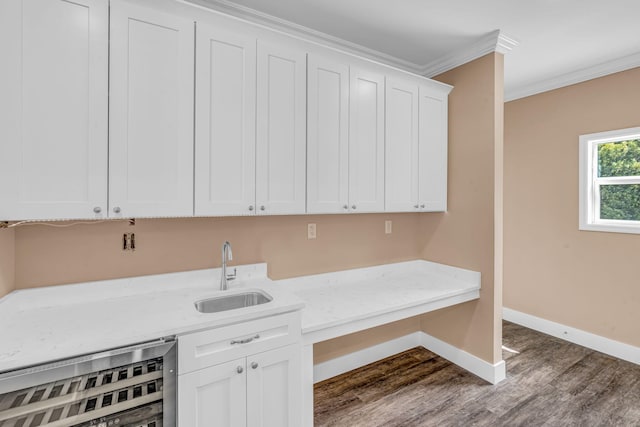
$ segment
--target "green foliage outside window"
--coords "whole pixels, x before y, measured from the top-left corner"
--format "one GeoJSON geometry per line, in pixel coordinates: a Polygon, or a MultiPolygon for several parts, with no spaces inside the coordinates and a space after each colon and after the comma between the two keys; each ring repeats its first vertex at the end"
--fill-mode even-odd
{"type": "MultiPolygon", "coordinates": [[[[598,148],[598,177],[640,176],[640,139],[600,144],[598,148]]],[[[627,220],[640,221],[640,184],[629,184],[625,185],[601,185],[600,190],[600,217],[604,219],[627,220]]]]}

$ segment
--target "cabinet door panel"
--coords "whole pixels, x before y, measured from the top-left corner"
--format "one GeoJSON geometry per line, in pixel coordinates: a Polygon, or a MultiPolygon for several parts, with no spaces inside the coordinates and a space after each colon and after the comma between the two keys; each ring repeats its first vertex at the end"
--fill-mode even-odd
{"type": "Polygon", "coordinates": [[[446,211],[447,203],[447,123],[448,105],[446,95],[435,94],[427,88],[420,87],[420,130],[419,157],[420,161],[419,182],[419,202],[422,211],[446,211]]]}
{"type": "Polygon", "coordinates": [[[256,39],[222,31],[200,24],[197,29],[196,112],[195,215],[242,215],[254,213],[255,195],[255,96],[256,74],[256,39]]]}
{"type": "Polygon", "coordinates": [[[350,81],[349,164],[349,208],[356,206],[356,212],[380,212],[384,210],[384,121],[384,76],[351,67],[350,81]]]}
{"type": "Polygon", "coordinates": [[[301,349],[298,344],[285,347],[247,357],[247,424],[252,427],[268,427],[273,426],[288,427],[298,427],[301,423],[301,396],[302,392],[301,375],[301,349]]]}
{"type": "Polygon", "coordinates": [[[341,63],[310,55],[308,65],[308,98],[307,181],[307,213],[337,213],[345,211],[344,206],[348,204],[348,141],[349,67],[341,63]]]}
{"type": "Polygon", "coordinates": [[[194,23],[188,19],[132,5],[124,1],[111,0],[111,43],[110,150],[110,216],[182,216],[193,215],[193,130],[194,64],[194,23]]]}
{"type": "Polygon", "coordinates": [[[418,152],[418,86],[412,83],[388,78],[386,82],[386,145],[385,156],[386,168],[385,187],[386,211],[418,211],[418,169],[419,165],[418,152]]]}
{"type": "Polygon", "coordinates": [[[243,427],[247,425],[246,406],[247,376],[246,372],[245,359],[242,358],[187,374],[178,376],[178,425],[193,427],[243,427]]]}
{"type": "Polygon", "coordinates": [[[257,109],[256,202],[259,214],[288,214],[305,212],[306,180],[306,53],[258,41],[257,63],[257,109]]]}
{"type": "Polygon", "coordinates": [[[80,0],[71,2],[60,0],[3,0],[0,4],[0,51],[3,55],[3,65],[0,70],[0,141],[2,152],[0,161],[0,219],[36,219],[95,218],[94,207],[106,212],[107,174],[108,5],[107,0],[80,0]]]}

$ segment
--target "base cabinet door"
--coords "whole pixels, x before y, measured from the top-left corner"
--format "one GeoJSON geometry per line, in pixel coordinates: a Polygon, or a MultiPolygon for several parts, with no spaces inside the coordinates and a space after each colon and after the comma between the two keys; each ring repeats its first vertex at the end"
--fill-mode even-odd
{"type": "Polygon", "coordinates": [[[301,350],[299,345],[288,346],[247,357],[247,425],[251,427],[296,427],[300,425],[301,419],[302,392],[301,375],[301,350]]]}
{"type": "Polygon", "coordinates": [[[178,426],[183,427],[247,427],[246,404],[247,376],[245,366],[245,358],[239,359],[182,375],[178,378],[178,426]]]}

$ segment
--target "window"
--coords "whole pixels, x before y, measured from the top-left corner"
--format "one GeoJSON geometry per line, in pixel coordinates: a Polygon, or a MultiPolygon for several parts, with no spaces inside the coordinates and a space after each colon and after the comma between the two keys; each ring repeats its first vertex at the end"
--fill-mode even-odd
{"type": "Polygon", "coordinates": [[[580,230],[602,231],[631,233],[640,233],[640,127],[585,135],[580,136],[580,226],[580,230]]]}

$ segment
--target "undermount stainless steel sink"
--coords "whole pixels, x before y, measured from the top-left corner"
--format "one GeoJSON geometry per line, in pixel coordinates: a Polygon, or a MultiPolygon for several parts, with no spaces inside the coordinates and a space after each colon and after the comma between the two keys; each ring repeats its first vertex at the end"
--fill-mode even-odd
{"type": "Polygon", "coordinates": [[[195,302],[195,309],[202,313],[214,313],[241,308],[264,304],[272,301],[272,297],[266,293],[259,291],[248,291],[242,293],[219,296],[206,299],[195,302]]]}

